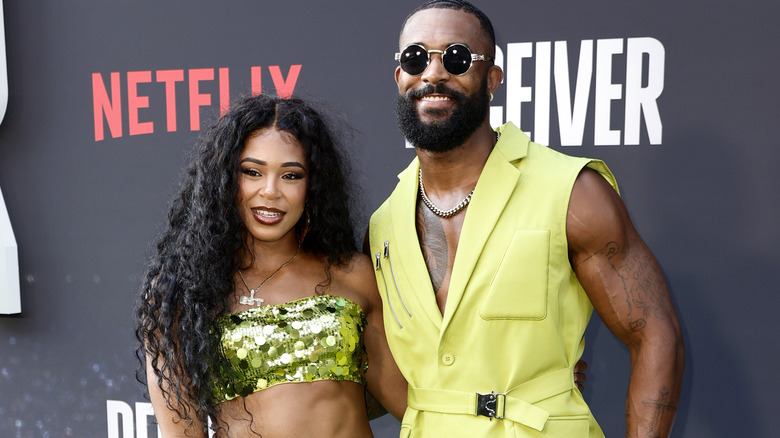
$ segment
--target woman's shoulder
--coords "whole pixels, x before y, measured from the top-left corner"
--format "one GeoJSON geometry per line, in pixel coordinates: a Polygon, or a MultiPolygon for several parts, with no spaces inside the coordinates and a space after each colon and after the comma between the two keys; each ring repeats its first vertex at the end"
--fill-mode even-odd
{"type": "Polygon", "coordinates": [[[367,311],[375,297],[376,291],[376,286],[372,262],[368,256],[359,252],[355,252],[350,254],[345,263],[332,266],[332,275],[331,294],[345,297],[351,299],[360,305],[363,309],[367,311]]]}
{"type": "Polygon", "coordinates": [[[334,279],[338,278],[338,280],[349,284],[359,284],[368,279],[374,282],[373,266],[370,258],[365,254],[358,252],[352,252],[346,259],[344,263],[332,266],[334,275],[334,279]]]}

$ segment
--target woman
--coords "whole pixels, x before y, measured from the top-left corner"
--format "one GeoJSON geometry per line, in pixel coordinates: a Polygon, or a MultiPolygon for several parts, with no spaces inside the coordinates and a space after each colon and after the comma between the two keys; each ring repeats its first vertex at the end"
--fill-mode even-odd
{"type": "Polygon", "coordinates": [[[282,99],[260,95],[237,102],[200,141],[180,193],[170,209],[168,229],[161,236],[146,276],[136,312],[136,334],[145,354],[141,355],[150,396],[163,437],[206,436],[209,418],[219,437],[236,436],[290,437],[309,436],[338,437],[371,437],[364,395],[364,385],[398,419],[405,409],[406,386],[389,353],[382,324],[381,305],[370,259],[356,252],[344,161],[335,138],[319,113],[299,98],[282,99]]]}

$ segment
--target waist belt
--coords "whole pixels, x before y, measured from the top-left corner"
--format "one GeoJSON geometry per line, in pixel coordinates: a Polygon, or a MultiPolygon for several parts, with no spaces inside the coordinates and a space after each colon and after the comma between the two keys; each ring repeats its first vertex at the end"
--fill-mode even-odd
{"type": "Polygon", "coordinates": [[[482,393],[409,387],[407,402],[410,408],[420,411],[427,411],[450,414],[470,414],[475,416],[482,415],[490,418],[505,419],[542,431],[550,413],[532,404],[574,388],[573,371],[570,367],[546,374],[522,384],[503,393],[482,393]]]}

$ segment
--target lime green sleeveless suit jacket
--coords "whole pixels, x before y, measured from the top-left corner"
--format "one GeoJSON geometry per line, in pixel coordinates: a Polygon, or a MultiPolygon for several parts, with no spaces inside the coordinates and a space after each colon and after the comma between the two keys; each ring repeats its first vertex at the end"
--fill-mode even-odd
{"type": "Polygon", "coordinates": [[[583,335],[593,308],[569,264],[566,233],[566,218],[569,199],[575,179],[585,166],[600,172],[617,190],[616,180],[601,161],[570,157],[533,142],[510,122],[499,129],[502,133],[482,172],[466,212],[450,282],[445,312],[440,314],[415,228],[419,164],[416,158],[401,174],[394,192],[371,217],[369,232],[370,246],[376,267],[377,284],[383,301],[384,323],[392,354],[408,382],[408,407],[402,422],[401,437],[600,437],[604,436],[573,381],[573,368],[585,348],[583,335]]]}

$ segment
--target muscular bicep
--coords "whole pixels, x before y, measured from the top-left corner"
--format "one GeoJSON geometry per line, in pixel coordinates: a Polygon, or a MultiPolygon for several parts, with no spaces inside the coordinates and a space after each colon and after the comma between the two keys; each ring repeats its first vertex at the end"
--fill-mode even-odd
{"type": "Polygon", "coordinates": [[[570,260],[575,272],[599,315],[614,334],[629,346],[643,336],[647,327],[664,329],[669,324],[676,325],[676,318],[662,273],[654,257],[633,226],[624,204],[614,189],[596,172],[586,169],[578,177],[572,192],[567,218],[567,234],[570,260]]]}

